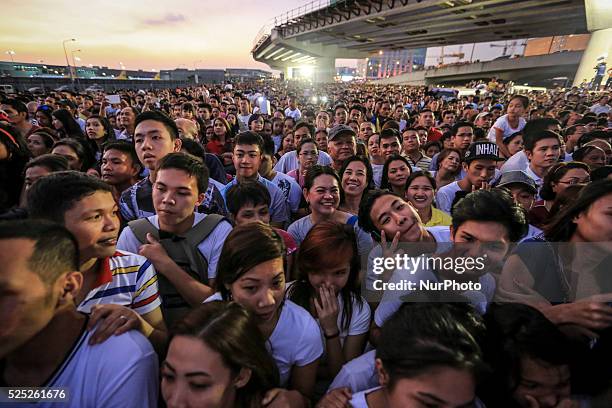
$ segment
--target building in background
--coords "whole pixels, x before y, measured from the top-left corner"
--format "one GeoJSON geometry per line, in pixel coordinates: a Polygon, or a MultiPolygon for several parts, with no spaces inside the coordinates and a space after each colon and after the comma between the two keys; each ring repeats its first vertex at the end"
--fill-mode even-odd
{"type": "Polygon", "coordinates": [[[271,72],[259,69],[252,69],[230,68],[225,69],[225,80],[233,82],[241,82],[257,80],[270,79],[273,77],[271,72]]]}
{"type": "MultiPolygon", "coordinates": [[[[107,66],[85,66],[71,67],[76,79],[132,79],[177,81],[193,83],[203,83],[220,84],[226,81],[239,82],[262,79],[269,79],[273,76],[271,72],[258,69],[239,69],[235,68],[221,69],[201,69],[191,70],[184,68],[178,68],[170,70],[162,70],[158,72],[154,70],[149,71],[139,70],[113,69],[107,66]]],[[[66,66],[17,62],[0,61],[0,77],[9,78],[53,78],[58,79],[70,77],[70,72],[66,66]]]]}
{"type": "Polygon", "coordinates": [[[357,66],[358,73],[364,75],[367,79],[386,78],[417,70],[423,69],[427,48],[409,50],[408,49],[394,50],[382,50],[378,53],[366,59],[364,66],[357,66]]]}

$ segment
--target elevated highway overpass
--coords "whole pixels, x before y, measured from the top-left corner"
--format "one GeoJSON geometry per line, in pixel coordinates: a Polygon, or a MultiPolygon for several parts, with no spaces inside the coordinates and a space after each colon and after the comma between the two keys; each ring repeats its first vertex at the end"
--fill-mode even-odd
{"type": "Polygon", "coordinates": [[[374,81],[378,84],[401,84],[424,85],[447,83],[456,83],[467,82],[474,79],[488,78],[495,76],[507,80],[526,82],[530,83],[548,78],[563,77],[572,78],[578,67],[583,53],[583,51],[575,51],[535,56],[524,57],[509,59],[500,59],[491,61],[461,64],[456,64],[409,73],[374,81]]]}
{"type": "MultiPolygon", "coordinates": [[[[612,0],[385,0],[316,0],[305,5],[287,12],[275,18],[260,31],[253,43],[252,54],[255,60],[268,64],[271,68],[285,71],[288,75],[293,70],[314,70],[314,80],[320,82],[330,81],[335,74],[335,58],[365,58],[380,50],[409,49],[414,48],[573,34],[580,34],[597,31],[599,35],[593,35],[588,47],[596,49],[595,53],[608,53],[612,43],[612,0]]],[[[588,49],[585,55],[593,54],[588,49]]]]}

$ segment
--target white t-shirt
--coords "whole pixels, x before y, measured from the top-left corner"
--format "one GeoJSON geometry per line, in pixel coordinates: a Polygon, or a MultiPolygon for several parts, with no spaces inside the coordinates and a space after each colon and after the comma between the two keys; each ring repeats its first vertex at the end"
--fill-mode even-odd
{"type": "MultiPolygon", "coordinates": [[[[277,325],[266,343],[267,348],[275,361],[279,371],[281,387],[286,387],[289,382],[292,366],[302,367],[312,363],[323,355],[324,349],[320,334],[319,326],[315,320],[308,311],[289,300],[285,299],[277,325]]],[[[222,295],[218,291],[203,302],[222,300],[222,295]]]]}
{"type": "MultiPolygon", "coordinates": [[[[366,300],[361,296],[359,296],[361,300],[361,306],[354,297],[352,300],[352,310],[348,330],[343,328],[342,321],[344,314],[344,302],[340,293],[337,297],[339,313],[337,319],[337,326],[340,330],[339,338],[342,346],[343,345],[347,337],[360,335],[369,332],[371,312],[370,308],[366,300]]],[[[290,291],[290,287],[296,282],[294,281],[286,283],[286,295],[288,295],[290,291]]],[[[324,346],[325,344],[325,337],[322,327],[321,330],[321,336],[324,346]]],[[[316,318],[317,323],[320,322],[316,318]]]]}
{"type": "Polygon", "coordinates": [[[373,179],[374,183],[377,188],[380,188],[381,183],[382,179],[382,175],[384,167],[384,164],[371,164],[373,173],[373,179]]]}
{"type": "MultiPolygon", "coordinates": [[[[495,279],[491,274],[487,273],[478,278],[481,285],[481,291],[472,291],[460,292],[475,308],[479,313],[484,314],[495,293],[496,285],[495,279]]],[[[411,291],[407,289],[403,291],[398,290],[390,291],[385,291],[379,304],[374,314],[374,322],[379,327],[400,308],[403,302],[401,297],[408,295],[411,291]]],[[[439,282],[439,280],[433,272],[433,271],[427,268],[419,268],[414,274],[404,269],[396,269],[389,281],[394,282],[408,281],[415,282],[418,288],[419,282],[439,282]]]]}
{"type": "Polygon", "coordinates": [[[503,164],[501,168],[501,172],[504,173],[509,171],[513,171],[520,170],[524,171],[527,166],[529,165],[529,161],[523,149],[512,156],[503,164]]]}
{"type": "MultiPolygon", "coordinates": [[[[449,226],[436,226],[432,227],[426,227],[426,230],[431,234],[438,245],[436,248],[435,253],[440,253],[446,251],[451,248],[450,230],[449,226]]],[[[366,275],[366,282],[365,289],[372,291],[374,290],[374,281],[379,279],[379,275],[374,273],[374,259],[382,257],[382,246],[378,243],[376,243],[368,254],[368,261],[366,275]]],[[[403,244],[405,245],[409,243],[400,243],[400,247],[403,244]]]]}
{"type": "Polygon", "coordinates": [[[515,133],[521,131],[524,127],[526,123],[525,119],[519,116],[519,123],[517,128],[512,128],[508,121],[508,115],[506,114],[498,118],[489,131],[488,138],[491,142],[496,143],[496,129],[503,131],[503,140],[515,133]]]}
{"type": "MultiPolygon", "coordinates": [[[[232,225],[223,219],[215,228],[198,246],[200,252],[208,262],[208,279],[214,279],[217,274],[217,265],[225,239],[232,229],[232,225]]],[[[117,248],[123,250],[130,252],[137,253],[142,243],[136,237],[128,225],[122,232],[117,243],[117,248]]],[[[159,223],[157,214],[146,218],[151,222],[155,228],[159,229],[159,223]]],[[[206,214],[194,213],[194,226],[206,217],[206,214]]]]}
{"type": "Polygon", "coordinates": [[[352,398],[349,402],[349,405],[353,408],[369,408],[366,397],[369,394],[382,388],[381,385],[373,388],[353,394],[352,398]]]}
{"type": "Polygon", "coordinates": [[[248,128],[248,122],[251,116],[251,114],[246,114],[248,115],[238,115],[238,119],[242,124],[241,128],[248,128]]]}
{"type": "MultiPolygon", "coordinates": [[[[286,174],[291,171],[299,168],[299,164],[296,151],[294,150],[286,153],[281,157],[274,167],[274,171],[280,172],[286,174]]],[[[319,151],[318,156],[318,160],[317,164],[325,166],[333,163],[330,155],[323,151],[319,151]]]]}
{"type": "MultiPolygon", "coordinates": [[[[312,220],[310,215],[309,215],[295,221],[289,225],[287,231],[294,239],[297,245],[300,246],[306,236],[313,226],[312,220]]],[[[368,253],[372,247],[373,243],[371,236],[367,233],[358,225],[358,221],[353,222],[353,228],[356,235],[358,251],[360,255],[364,255],[368,253]]],[[[347,221],[353,217],[357,216],[352,216],[347,219],[347,221]]]]}
{"type": "Polygon", "coordinates": [[[522,242],[526,240],[534,238],[542,234],[543,232],[542,230],[530,224],[528,226],[528,231],[526,234],[519,242],[522,242]]]}
{"type": "Polygon", "coordinates": [[[609,104],[601,105],[597,103],[595,104],[589,108],[590,111],[597,114],[598,115],[602,113],[604,113],[608,114],[612,108],[609,104]]]}
{"type": "Polygon", "coordinates": [[[301,118],[301,111],[296,106],[295,110],[291,110],[288,106],[288,108],[286,108],[284,112],[286,117],[292,117],[297,123],[301,118]]]}
{"type": "Polygon", "coordinates": [[[64,403],[54,402],[28,403],[18,403],[15,407],[51,408],[56,407],[74,408],[95,407],[115,408],[128,407],[145,407],[156,408],[158,403],[158,358],[149,341],[142,334],[133,330],[118,336],[112,336],[102,343],[91,346],[87,343],[94,331],[84,331],[53,376],[43,387],[63,387],[69,389],[69,402],[64,403]]]}
{"type": "MultiPolygon", "coordinates": [[[[435,199],[436,203],[438,209],[447,213],[450,215],[452,207],[455,197],[458,192],[462,190],[459,186],[457,181],[455,181],[438,189],[435,199]]],[[[497,169],[495,169],[494,175],[490,181],[489,179],[489,183],[494,184],[498,180],[502,173],[497,169]]]]}
{"type": "Polygon", "coordinates": [[[302,196],[302,190],[298,183],[295,180],[295,179],[285,174],[280,172],[276,172],[276,174],[272,181],[282,192],[286,200],[289,204],[290,209],[292,213],[296,213],[298,211],[302,196]]]}
{"type": "Polygon", "coordinates": [[[267,343],[269,350],[277,364],[279,370],[281,387],[286,386],[289,382],[292,367],[295,365],[299,367],[305,366],[314,362],[323,355],[323,344],[319,332],[319,326],[309,312],[289,300],[285,300],[279,320],[274,330],[267,343]]]}
{"type": "Polygon", "coordinates": [[[376,350],[372,350],[346,363],[343,366],[330,385],[327,392],[338,388],[347,387],[354,393],[375,387],[379,384],[375,368],[376,350]]]}
{"type": "Polygon", "coordinates": [[[437,191],[436,196],[436,203],[438,209],[445,212],[449,214],[451,213],[452,204],[455,198],[456,193],[463,190],[459,186],[457,181],[456,181],[442,187],[437,191]]]}

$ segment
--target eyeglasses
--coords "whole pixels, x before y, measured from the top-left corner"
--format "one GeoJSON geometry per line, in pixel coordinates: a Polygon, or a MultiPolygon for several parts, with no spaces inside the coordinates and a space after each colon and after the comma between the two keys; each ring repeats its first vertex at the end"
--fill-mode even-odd
{"type": "Polygon", "coordinates": [[[583,184],[587,184],[591,181],[590,177],[582,179],[573,178],[566,180],[559,180],[558,183],[570,185],[583,184]]]}

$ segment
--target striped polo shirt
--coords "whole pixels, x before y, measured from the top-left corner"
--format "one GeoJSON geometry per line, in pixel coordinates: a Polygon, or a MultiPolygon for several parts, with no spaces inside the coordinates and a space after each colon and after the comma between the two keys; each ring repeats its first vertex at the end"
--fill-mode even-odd
{"type": "Polygon", "coordinates": [[[90,291],[78,307],[79,312],[90,313],[92,306],[99,304],[117,304],[131,308],[141,315],[151,312],[161,305],[158,288],[157,274],[151,262],[144,257],[129,252],[117,250],[113,256],[102,260],[98,274],[95,288],[90,291]]]}

